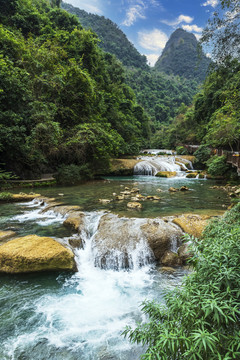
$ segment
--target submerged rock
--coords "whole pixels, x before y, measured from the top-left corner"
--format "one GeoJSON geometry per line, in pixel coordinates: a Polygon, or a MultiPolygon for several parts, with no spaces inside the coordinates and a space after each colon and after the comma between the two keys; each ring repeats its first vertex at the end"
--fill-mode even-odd
{"type": "Polygon", "coordinates": [[[0,272],[11,273],[23,273],[43,271],[76,270],[76,267],[72,251],[66,248],[53,239],[46,237],[40,237],[36,235],[28,235],[28,236],[17,238],[8,242],[0,247],[0,272]]]}
{"type": "Polygon", "coordinates": [[[179,188],[181,189],[179,190],[184,192],[185,191],[189,191],[190,189],[186,186],[182,186],[179,188]]]}
{"type": "Polygon", "coordinates": [[[167,190],[170,192],[175,192],[179,191],[179,190],[173,187],[171,187],[167,190]]]}
{"type": "Polygon", "coordinates": [[[206,226],[210,217],[206,215],[202,215],[202,216],[194,214],[184,214],[174,219],[173,222],[179,226],[180,226],[183,231],[195,237],[200,238],[204,229],[206,226]]]}
{"type": "Polygon", "coordinates": [[[13,231],[0,231],[0,245],[3,241],[4,242],[14,237],[15,235],[16,237],[16,233],[13,231]]]}
{"type": "Polygon", "coordinates": [[[20,202],[31,201],[37,198],[41,197],[41,195],[40,194],[36,194],[32,193],[30,194],[20,193],[18,194],[9,194],[6,198],[2,198],[1,197],[0,202],[20,202]]]}

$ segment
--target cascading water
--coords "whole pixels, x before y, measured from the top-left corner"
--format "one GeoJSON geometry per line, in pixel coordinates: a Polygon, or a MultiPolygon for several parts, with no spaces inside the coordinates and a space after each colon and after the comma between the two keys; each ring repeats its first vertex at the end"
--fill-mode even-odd
{"type": "MultiPolygon", "coordinates": [[[[135,325],[136,321],[144,321],[144,316],[139,310],[139,305],[144,299],[161,298],[161,292],[165,288],[176,284],[176,278],[168,279],[162,274],[156,271],[152,263],[151,253],[144,239],[140,239],[136,246],[128,249],[127,257],[130,269],[126,270],[124,264],[120,261],[122,254],[111,253],[104,269],[95,262],[100,250],[96,247],[96,236],[98,232],[100,220],[107,214],[101,211],[85,213],[85,227],[80,235],[83,247],[75,250],[78,272],[73,275],[61,275],[56,279],[51,275],[38,276],[35,280],[27,275],[19,279],[17,285],[3,287],[0,298],[4,297],[5,301],[9,303],[6,308],[1,307],[1,319],[3,326],[1,335],[2,345],[0,352],[0,358],[6,360],[43,360],[47,359],[56,360],[111,360],[138,360],[144,349],[138,345],[131,345],[128,340],[120,336],[126,325],[135,325]],[[10,310],[11,316],[9,320],[9,310],[11,302],[14,307],[10,310]],[[48,285],[49,280],[52,284],[48,285]]],[[[23,225],[36,218],[40,207],[33,203],[21,214],[11,219],[19,222],[23,225]]],[[[45,212],[46,222],[49,215],[54,216],[52,212],[45,212]]],[[[140,225],[143,219],[136,219],[136,224],[140,225]]],[[[60,239],[67,244],[68,238],[60,239]]]]}
{"type": "Polygon", "coordinates": [[[143,156],[139,158],[141,161],[135,165],[134,170],[134,174],[137,175],[148,175],[155,176],[158,172],[163,171],[177,172],[177,176],[183,176],[183,174],[182,170],[184,171],[188,169],[186,165],[186,164],[192,169],[193,169],[191,161],[184,159],[182,159],[178,157],[176,161],[176,156],[157,156],[153,157],[147,156],[143,156]]]}

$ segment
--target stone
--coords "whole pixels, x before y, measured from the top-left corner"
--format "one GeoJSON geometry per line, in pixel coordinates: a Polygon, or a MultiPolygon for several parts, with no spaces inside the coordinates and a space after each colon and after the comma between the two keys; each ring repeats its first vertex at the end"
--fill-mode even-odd
{"type": "Polygon", "coordinates": [[[178,246],[181,245],[181,240],[183,233],[181,229],[170,221],[167,223],[163,220],[159,218],[154,219],[138,218],[128,218],[120,217],[110,213],[103,216],[100,220],[98,230],[93,238],[93,249],[96,249],[96,265],[107,269],[109,263],[113,267],[115,263],[117,269],[120,263],[122,267],[128,268],[132,253],[142,241],[147,245],[143,251],[143,257],[147,256],[150,259],[160,261],[160,260],[166,252],[171,250],[173,242],[178,246]]]}
{"type": "Polygon", "coordinates": [[[165,266],[163,266],[159,268],[160,271],[164,273],[170,273],[171,274],[176,272],[176,269],[175,269],[171,267],[165,266]]]}
{"type": "Polygon", "coordinates": [[[147,196],[146,199],[149,200],[153,200],[154,198],[154,196],[147,196]]]}
{"type": "Polygon", "coordinates": [[[16,237],[16,233],[13,231],[0,231],[0,243],[3,242],[4,242],[14,237],[15,235],[16,237]]]}
{"type": "Polygon", "coordinates": [[[149,245],[152,250],[157,261],[160,261],[166,251],[170,250],[172,246],[172,242],[176,240],[178,247],[181,243],[181,238],[183,234],[182,230],[178,227],[174,225],[171,221],[167,222],[160,218],[158,219],[149,219],[145,221],[145,222],[141,227],[142,236],[147,239],[149,245]]]}
{"type": "Polygon", "coordinates": [[[179,190],[173,187],[171,187],[167,190],[170,192],[177,192],[179,190]]]}
{"type": "Polygon", "coordinates": [[[2,201],[0,198],[0,202],[20,202],[31,201],[37,198],[42,196],[39,194],[30,194],[20,193],[18,194],[11,194],[11,197],[7,198],[6,200],[2,199],[2,201]]]}
{"type": "Polygon", "coordinates": [[[107,204],[111,202],[113,200],[107,199],[99,199],[99,202],[103,204],[107,204]]]}
{"type": "Polygon", "coordinates": [[[181,245],[178,250],[178,255],[181,260],[182,264],[186,264],[188,259],[190,259],[193,255],[194,254],[190,251],[189,246],[189,244],[187,243],[182,245],[181,245]]]}
{"type": "Polygon", "coordinates": [[[163,190],[159,188],[155,191],[159,192],[163,192],[163,190]]]}
{"type": "Polygon", "coordinates": [[[84,227],[84,223],[85,215],[83,212],[73,212],[75,213],[71,213],[63,223],[64,226],[69,227],[78,232],[82,231],[84,227]]]}
{"type": "Polygon", "coordinates": [[[68,240],[69,245],[73,248],[77,248],[78,249],[83,247],[82,244],[82,239],[78,238],[80,239],[74,238],[72,238],[68,240]]]}
{"type": "Polygon", "coordinates": [[[142,204],[141,204],[138,202],[129,202],[128,204],[127,202],[127,207],[131,209],[141,209],[142,208],[142,204]]]}
{"type": "Polygon", "coordinates": [[[185,232],[195,237],[200,238],[202,235],[202,233],[207,224],[210,217],[206,215],[200,216],[201,215],[191,214],[184,214],[176,218],[172,221],[176,224],[185,232]]]}
{"type": "Polygon", "coordinates": [[[235,193],[236,195],[240,195],[240,189],[239,187],[236,191],[235,189],[235,193]]]}
{"type": "Polygon", "coordinates": [[[187,178],[196,178],[198,174],[197,172],[191,172],[187,174],[186,177],[187,178]]]}
{"type": "Polygon", "coordinates": [[[117,197],[116,195],[116,200],[124,200],[126,198],[122,195],[118,195],[117,197]]]}
{"type": "Polygon", "coordinates": [[[131,193],[139,193],[140,189],[136,188],[132,188],[131,191],[131,193]]]}
{"type": "Polygon", "coordinates": [[[0,272],[11,273],[23,273],[45,271],[54,271],[67,270],[69,271],[76,270],[76,265],[74,259],[74,255],[71,250],[68,249],[53,239],[46,237],[40,237],[36,235],[28,235],[28,236],[17,238],[8,242],[0,247],[0,272]]]}
{"type": "Polygon", "coordinates": [[[174,171],[175,172],[167,171],[162,171],[158,172],[155,176],[160,177],[171,178],[169,177],[174,177],[178,174],[174,171]]]}
{"type": "Polygon", "coordinates": [[[160,197],[155,195],[154,197],[153,195],[153,200],[157,201],[162,199],[160,197]]]}
{"type": "Polygon", "coordinates": [[[181,265],[181,260],[177,254],[171,251],[166,251],[161,259],[161,264],[162,264],[166,266],[177,266],[181,265]]]}
{"type": "Polygon", "coordinates": [[[190,189],[186,186],[182,186],[179,188],[181,189],[179,190],[184,192],[185,191],[189,191],[190,189]]]}

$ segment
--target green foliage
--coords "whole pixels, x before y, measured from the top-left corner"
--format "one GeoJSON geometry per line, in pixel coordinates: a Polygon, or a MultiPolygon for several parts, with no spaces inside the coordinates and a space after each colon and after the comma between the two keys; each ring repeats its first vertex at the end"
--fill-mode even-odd
{"type": "Polygon", "coordinates": [[[165,305],[160,305],[154,302],[145,301],[141,310],[149,317],[149,323],[141,324],[134,330],[128,327],[123,334],[129,337],[131,342],[141,343],[147,346],[146,352],[141,358],[145,360],[225,360],[237,360],[240,356],[240,326],[239,319],[240,313],[239,309],[240,297],[240,245],[239,241],[240,229],[240,202],[222,218],[212,221],[205,231],[203,240],[199,241],[192,239],[194,255],[192,262],[195,271],[186,278],[181,287],[176,289],[165,296],[165,305]]]}
{"type": "Polygon", "coordinates": [[[9,12],[1,12],[0,21],[0,155],[6,163],[5,170],[14,172],[24,178],[46,172],[52,172],[62,164],[83,165],[90,162],[92,170],[97,172],[98,162],[100,169],[108,167],[109,158],[120,153],[126,153],[143,146],[149,135],[148,118],[142,107],[137,104],[134,93],[124,82],[124,70],[120,62],[113,55],[104,53],[98,46],[99,40],[91,30],[83,29],[76,17],[58,8],[58,2],[45,0],[10,0],[7,7],[9,12]]]}
{"type": "Polygon", "coordinates": [[[72,164],[68,165],[63,165],[57,169],[57,173],[56,173],[55,177],[57,181],[57,184],[64,185],[75,185],[80,183],[83,181],[88,180],[92,178],[92,172],[87,164],[80,166],[72,164]]]}
{"type": "Polygon", "coordinates": [[[182,146],[177,146],[176,149],[177,155],[188,155],[188,152],[186,148],[182,146]]]}
{"type": "Polygon", "coordinates": [[[5,201],[7,201],[11,199],[12,198],[12,194],[7,192],[1,192],[0,195],[0,200],[5,201]]]}
{"type": "Polygon", "coordinates": [[[208,146],[204,145],[200,145],[196,151],[195,150],[194,155],[196,158],[196,163],[200,165],[205,165],[206,163],[209,159],[211,155],[211,150],[208,146]]]}
{"type": "Polygon", "coordinates": [[[76,15],[81,23],[85,28],[90,29],[96,33],[101,41],[99,46],[105,51],[115,55],[125,66],[131,67],[133,66],[138,68],[147,69],[146,58],[143,54],[142,56],[134,47],[133,44],[129,41],[124,33],[120,30],[118,26],[109,19],[107,19],[103,16],[96,15],[94,14],[90,14],[85,11],[72,6],[69,4],[63,3],[62,7],[70,13],[76,15]]]}
{"type": "Polygon", "coordinates": [[[168,126],[170,121],[179,113],[179,109],[180,107],[184,108],[184,104],[189,105],[191,104],[193,97],[197,91],[198,85],[196,81],[182,78],[173,75],[169,76],[154,70],[142,71],[144,70],[136,69],[127,69],[126,74],[126,80],[129,85],[135,91],[137,100],[149,114],[151,118],[152,129],[154,132],[158,130],[163,126],[168,126]]]}
{"type": "Polygon", "coordinates": [[[209,66],[211,61],[204,54],[194,35],[184,30],[179,28],[172,34],[165,47],[161,55],[155,65],[155,69],[169,74],[177,75],[200,82],[204,81],[209,66]]]}
{"type": "Polygon", "coordinates": [[[222,176],[226,173],[229,168],[229,166],[226,162],[226,157],[224,156],[213,156],[206,162],[207,166],[207,170],[210,175],[215,176],[222,176]]]}

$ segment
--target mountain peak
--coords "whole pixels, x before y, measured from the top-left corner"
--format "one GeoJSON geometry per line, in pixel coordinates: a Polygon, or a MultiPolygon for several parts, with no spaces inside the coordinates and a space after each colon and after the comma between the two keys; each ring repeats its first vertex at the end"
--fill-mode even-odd
{"type": "Polygon", "coordinates": [[[188,32],[178,27],[171,35],[161,55],[157,61],[155,65],[156,70],[164,72],[168,74],[172,74],[194,79],[200,82],[204,80],[210,63],[210,60],[206,57],[201,48],[194,34],[188,32]]]}

